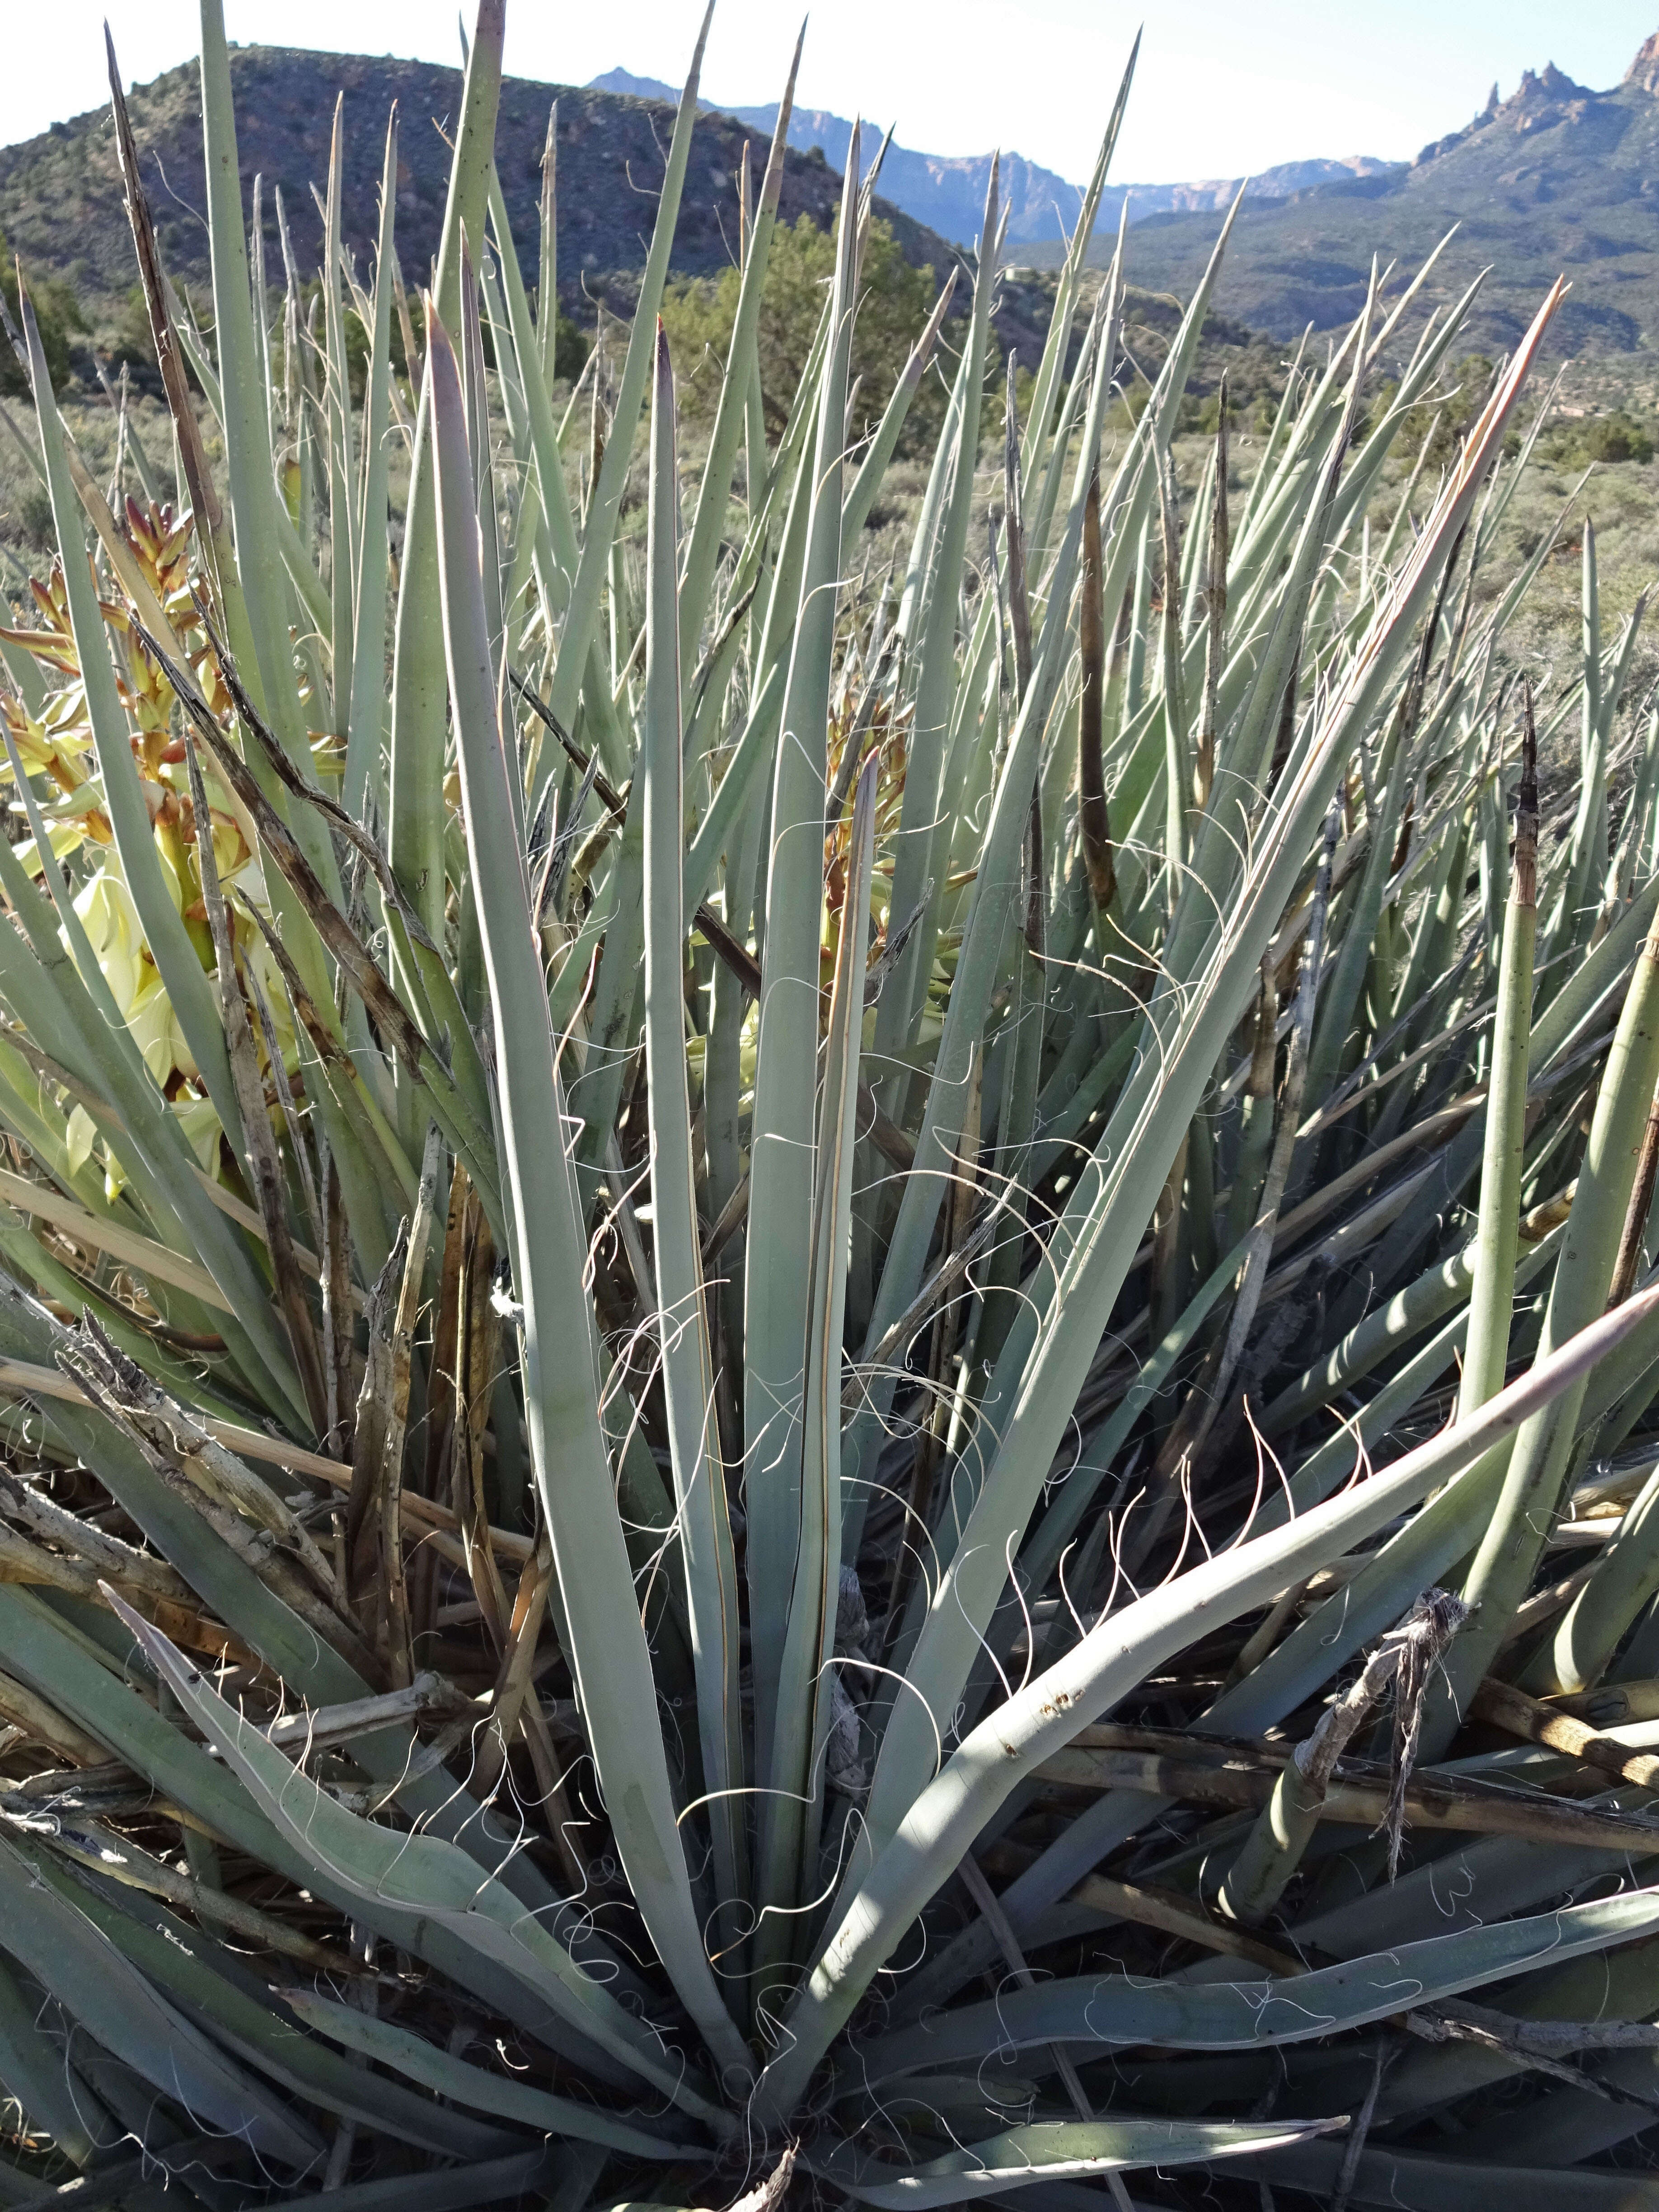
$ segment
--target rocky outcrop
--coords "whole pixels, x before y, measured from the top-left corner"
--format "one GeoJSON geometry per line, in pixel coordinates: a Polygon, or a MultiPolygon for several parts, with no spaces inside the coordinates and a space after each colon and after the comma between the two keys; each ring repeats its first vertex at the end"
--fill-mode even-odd
{"type": "Polygon", "coordinates": [[[1651,95],[1659,96],[1659,31],[1646,39],[1626,74],[1625,82],[1651,95]]]}
{"type": "Polygon", "coordinates": [[[1506,127],[1522,134],[1561,122],[1578,119],[1600,95],[1571,79],[1551,62],[1539,73],[1525,70],[1516,93],[1498,109],[1492,122],[1499,129],[1506,127]]]}
{"type": "MultiPolygon", "coordinates": [[[[1465,127],[1424,147],[1412,167],[1419,170],[1487,130],[1523,135],[1561,123],[1581,119],[1593,105],[1606,96],[1576,82],[1550,62],[1539,72],[1525,70],[1516,90],[1507,101],[1500,101],[1498,84],[1493,84],[1485,108],[1465,127]]],[[[1656,79],[1659,82],[1659,38],[1654,39],[1643,52],[1652,49],[1656,79]]]]}
{"type": "Polygon", "coordinates": [[[1467,125],[1425,145],[1417,155],[1413,167],[1421,167],[1467,141],[1497,116],[1500,106],[1498,84],[1494,81],[1485,108],[1467,125]]]}

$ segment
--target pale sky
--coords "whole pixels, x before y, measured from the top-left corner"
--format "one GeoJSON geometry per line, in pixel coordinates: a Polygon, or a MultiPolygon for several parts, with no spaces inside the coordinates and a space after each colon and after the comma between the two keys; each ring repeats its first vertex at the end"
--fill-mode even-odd
{"type": "MultiPolygon", "coordinates": [[[[1564,9],[1558,0],[819,0],[809,30],[799,94],[805,104],[896,124],[901,143],[938,154],[980,153],[997,143],[1079,180],[1087,173],[1135,27],[1146,21],[1141,65],[1114,174],[1121,182],[1236,175],[1290,159],[1363,153],[1401,160],[1471,118],[1496,77],[1507,97],[1524,69],[1553,61],[1578,81],[1602,88],[1620,77],[1641,40],[1659,27],[1659,0],[1595,0],[1564,9]]],[[[57,0],[8,10],[0,143],[25,138],[102,101],[105,84],[100,22],[106,6],[125,77],[145,80],[197,52],[194,8],[143,0],[57,0]]],[[[629,0],[576,7],[509,0],[507,66],[513,74],[580,84],[615,66],[678,82],[695,40],[698,0],[629,0]]],[[[231,38],[453,62],[459,52],[453,0],[225,0],[231,38]]],[[[776,97],[798,21],[787,0],[718,0],[703,76],[704,96],[732,106],[776,97]]]]}

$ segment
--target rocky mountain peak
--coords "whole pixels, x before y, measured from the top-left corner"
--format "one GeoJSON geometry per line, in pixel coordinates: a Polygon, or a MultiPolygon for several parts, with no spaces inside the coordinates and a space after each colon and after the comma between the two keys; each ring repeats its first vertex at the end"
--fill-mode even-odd
{"type": "Polygon", "coordinates": [[[1543,102],[1554,102],[1592,96],[1588,88],[1580,85],[1559,70],[1552,60],[1541,72],[1524,71],[1517,91],[1508,106],[1514,106],[1519,105],[1536,106],[1543,102]]]}
{"type": "Polygon", "coordinates": [[[1571,79],[1551,61],[1541,72],[1525,71],[1516,94],[1500,107],[1492,122],[1522,134],[1547,128],[1559,123],[1580,120],[1601,95],[1571,79]]]}
{"type": "Polygon", "coordinates": [[[1659,96],[1659,32],[1656,32],[1645,40],[1635,57],[1626,76],[1625,82],[1652,95],[1659,96]]]}
{"type": "MultiPolygon", "coordinates": [[[[1525,70],[1516,89],[1507,100],[1500,100],[1498,86],[1494,82],[1485,106],[1468,125],[1423,148],[1413,167],[1419,168],[1465,143],[1476,134],[1493,128],[1524,135],[1562,122],[1579,120],[1603,96],[1581,85],[1549,61],[1540,71],[1525,70]]],[[[1659,37],[1658,33],[1643,50],[1650,58],[1655,81],[1652,89],[1659,89],[1659,37]]],[[[1633,77],[1643,59],[1639,55],[1631,74],[1633,77]]]]}

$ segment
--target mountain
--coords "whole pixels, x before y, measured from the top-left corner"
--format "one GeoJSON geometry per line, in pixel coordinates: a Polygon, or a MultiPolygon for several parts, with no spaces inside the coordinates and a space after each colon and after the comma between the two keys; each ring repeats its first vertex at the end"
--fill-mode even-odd
{"type": "MultiPolygon", "coordinates": [[[[1645,43],[1620,85],[1601,92],[1577,83],[1552,64],[1526,75],[1507,100],[1494,91],[1467,126],[1427,146],[1403,172],[1322,185],[1272,204],[1248,200],[1235,229],[1216,297],[1224,311],[1283,340],[1347,323],[1362,307],[1374,252],[1396,264],[1396,289],[1455,228],[1423,294],[1425,304],[1449,302],[1489,268],[1472,320],[1471,338],[1494,353],[1516,343],[1558,273],[1572,281],[1549,341],[1553,354],[1616,353],[1659,344],[1659,33],[1645,43]]],[[[1197,281],[1220,228],[1214,214],[1172,214],[1148,219],[1137,228],[1131,271],[1137,283],[1183,294],[1197,281]]],[[[1028,256],[1033,264],[1057,257],[1037,246],[1028,256]]],[[[1092,255],[1103,260],[1109,243],[1097,234],[1092,255]]]]}
{"type": "MultiPolygon", "coordinates": [[[[244,191],[261,173],[270,267],[282,269],[274,192],[280,189],[300,269],[313,271],[319,256],[321,224],[311,187],[325,184],[335,97],[343,97],[349,246],[364,260],[372,255],[388,107],[399,104],[397,247],[407,283],[422,282],[438,245],[451,155],[441,131],[459,109],[459,71],[400,59],[240,46],[230,53],[244,191]]],[[[510,77],[502,85],[495,154],[516,244],[530,282],[537,276],[541,163],[551,101],[558,100],[559,290],[566,311],[589,323],[596,295],[626,310],[648,243],[669,137],[659,112],[634,98],[510,77]]],[[[104,107],[0,151],[0,234],[28,270],[68,279],[94,324],[118,317],[136,278],[108,110],[104,107]]],[[[164,258],[174,280],[204,288],[210,276],[198,71],[185,65],[132,90],[129,104],[164,258]]],[[[738,119],[710,113],[695,131],[673,251],[676,272],[704,275],[726,266],[737,249],[737,179],[745,142],[763,166],[767,141],[738,119]]],[[[819,155],[789,153],[780,208],[788,222],[805,214],[828,228],[837,208],[841,180],[819,155]]],[[[943,272],[956,257],[948,241],[884,200],[877,202],[908,258],[943,272]]]]}
{"type": "MultiPolygon", "coordinates": [[[[978,239],[990,170],[990,155],[946,157],[916,152],[895,143],[888,150],[880,177],[884,193],[898,208],[949,238],[967,245],[978,239]]],[[[1081,208],[1081,188],[1017,153],[1002,154],[1000,191],[1009,210],[1007,237],[1010,247],[1058,241],[1068,236],[1081,208]]],[[[1131,223],[1171,210],[1224,209],[1237,193],[1241,179],[1109,187],[1102,200],[1101,225],[1115,232],[1124,200],[1128,199],[1131,223]]],[[[1250,198],[1276,198],[1328,182],[1389,175],[1404,167],[1356,155],[1342,161],[1311,160],[1279,165],[1249,180],[1250,198]]],[[[799,149],[819,149],[832,168],[843,170],[850,144],[852,123],[828,111],[796,107],[792,113],[788,143],[799,149]]],[[[660,80],[640,77],[619,68],[592,81],[592,88],[644,100],[678,100],[678,90],[660,80]]],[[[776,126],[778,103],[724,110],[768,137],[776,126]]],[[[866,123],[866,158],[880,141],[866,123]]]]}
{"type": "MultiPolygon", "coordinates": [[[[960,244],[974,243],[981,229],[991,157],[943,157],[918,153],[895,143],[888,150],[880,177],[884,195],[905,212],[960,244]]],[[[1002,156],[1001,191],[1010,210],[1008,235],[1011,242],[1055,239],[1067,235],[1080,207],[1080,189],[1015,153],[1002,156]]],[[[817,149],[832,168],[843,173],[851,143],[852,123],[828,111],[797,107],[792,112],[788,143],[802,152],[817,149]]],[[[639,77],[619,68],[592,81],[593,88],[647,100],[678,100],[678,89],[659,80],[639,77]]],[[[704,102],[704,112],[726,112],[769,140],[777,121],[778,102],[716,111],[714,102],[704,102]]],[[[880,131],[865,118],[863,149],[866,163],[880,143],[880,131]]]]}

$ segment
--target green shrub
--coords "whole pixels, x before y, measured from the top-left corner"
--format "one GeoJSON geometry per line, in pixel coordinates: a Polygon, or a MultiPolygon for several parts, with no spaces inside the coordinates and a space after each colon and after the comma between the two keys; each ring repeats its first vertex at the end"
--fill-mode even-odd
{"type": "Polygon", "coordinates": [[[1651,461],[1656,449],[1652,425],[1621,409],[1563,424],[1547,432],[1542,443],[1547,456],[1563,468],[1581,469],[1589,465],[1633,462],[1644,465],[1651,461]]]}
{"type": "MultiPolygon", "coordinates": [[[[805,368],[835,264],[836,238],[803,214],[793,226],[780,224],[774,239],[757,335],[761,385],[768,429],[775,438],[784,426],[792,398],[805,368]]],[[[868,434],[934,306],[939,283],[930,265],[915,266],[907,259],[885,222],[871,221],[863,262],[860,306],[854,346],[854,375],[860,380],[857,432],[868,434]]],[[[686,279],[669,287],[662,317],[675,360],[684,365],[680,385],[682,412],[690,420],[711,421],[736,313],[741,272],[731,267],[714,278],[686,279]]],[[[899,450],[905,454],[925,450],[937,434],[947,396],[937,374],[927,379],[911,409],[899,450]]],[[[996,386],[994,355],[989,364],[988,383],[996,386]]]]}
{"type": "MultiPolygon", "coordinates": [[[[72,341],[89,327],[72,288],[62,279],[29,276],[27,282],[46,359],[55,383],[61,384],[70,377],[72,341]]],[[[19,318],[18,267],[0,231],[0,292],[15,325],[19,318]]],[[[0,394],[27,397],[29,386],[9,344],[0,342],[0,394]]]]}

